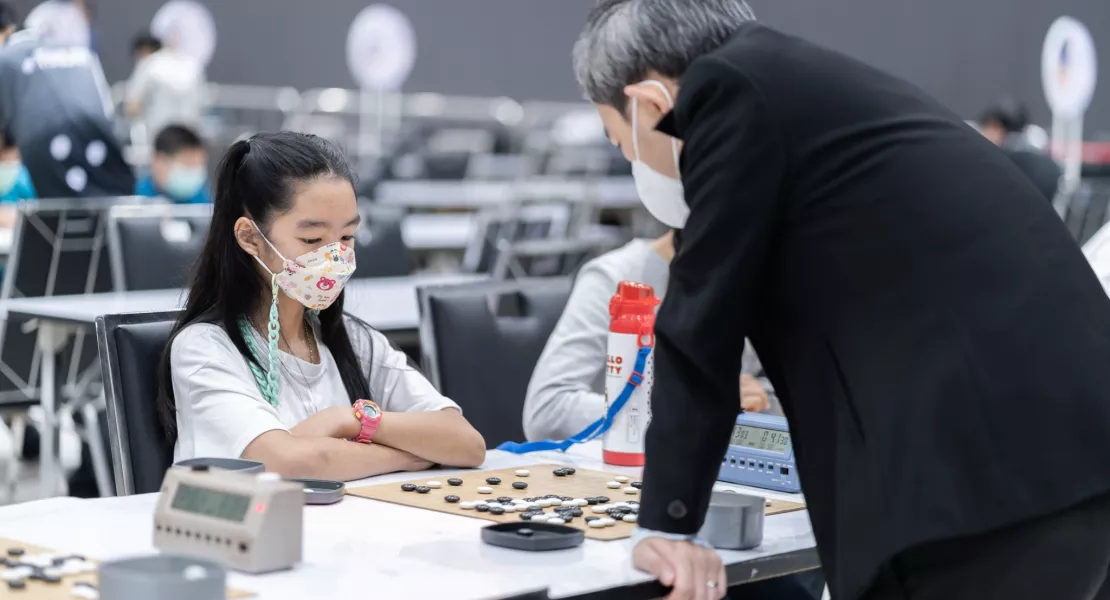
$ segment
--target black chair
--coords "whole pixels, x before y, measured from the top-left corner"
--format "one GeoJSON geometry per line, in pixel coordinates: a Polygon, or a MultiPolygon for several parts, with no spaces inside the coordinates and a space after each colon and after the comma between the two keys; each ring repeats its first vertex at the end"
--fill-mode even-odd
{"type": "Polygon", "coordinates": [[[414,271],[414,260],[404,240],[400,219],[379,217],[364,218],[363,222],[355,233],[354,245],[357,266],[353,278],[372,278],[406,276],[414,271]]]}
{"type": "Polygon", "coordinates": [[[188,285],[192,269],[202,250],[210,226],[212,205],[161,205],[157,206],[119,206],[110,210],[108,234],[114,286],[117,291],[132,291],[183,288],[188,285]]]}
{"type": "Polygon", "coordinates": [[[97,319],[96,326],[108,412],[108,427],[117,494],[125,495],[158,492],[165,473],[172,464],[174,447],[166,435],[157,413],[157,378],[159,362],[179,312],[103,315],[97,319]]]}
{"type": "Polygon", "coordinates": [[[470,423],[484,436],[488,446],[493,447],[505,441],[523,441],[522,411],[528,384],[537,361],[566,304],[571,288],[570,279],[529,279],[498,283],[482,283],[457,286],[422,288],[417,291],[421,312],[421,344],[425,372],[441,392],[459,404],[470,423]]]}

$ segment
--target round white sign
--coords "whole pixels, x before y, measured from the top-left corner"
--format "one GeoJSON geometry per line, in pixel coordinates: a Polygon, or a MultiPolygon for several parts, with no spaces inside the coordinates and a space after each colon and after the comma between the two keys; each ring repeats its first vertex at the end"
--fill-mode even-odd
{"type": "Polygon", "coordinates": [[[191,57],[205,67],[209,64],[214,53],[217,38],[215,24],[212,14],[205,6],[192,0],[171,0],[162,6],[155,15],[150,26],[151,33],[165,45],[191,57]]]}
{"type": "Polygon", "coordinates": [[[1074,118],[1080,117],[1087,109],[1091,101],[1097,82],[1097,58],[1094,43],[1087,28],[1076,19],[1064,16],[1057,19],[1050,27],[1045,40],[1042,56],[1042,82],[1049,106],[1057,117],[1074,118]]]}
{"type": "Polygon", "coordinates": [[[352,22],[348,35],[346,52],[348,65],[354,79],[362,89],[392,91],[401,87],[413,69],[416,56],[416,36],[410,21],[400,10],[385,4],[376,4],[363,9],[352,22]]]}
{"type": "Polygon", "coordinates": [[[35,31],[42,40],[50,44],[89,47],[91,37],[88,19],[81,9],[72,3],[58,0],[47,0],[37,6],[28,13],[25,22],[26,28],[35,31]]]}

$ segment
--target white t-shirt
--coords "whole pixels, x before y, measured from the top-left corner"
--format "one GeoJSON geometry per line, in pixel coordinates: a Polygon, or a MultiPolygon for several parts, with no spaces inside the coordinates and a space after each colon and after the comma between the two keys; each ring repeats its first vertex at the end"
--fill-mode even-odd
{"type": "MultiPolygon", "coordinates": [[[[312,364],[284,352],[279,355],[279,401],[276,409],[264,399],[246,360],[239,352],[223,328],[213,324],[193,324],[183,329],[174,339],[171,349],[171,376],[177,411],[178,436],[174,456],[174,462],[196,457],[218,457],[239,458],[248,445],[261,434],[273,430],[287,430],[315,413],[332,406],[350,407],[351,403],[332,355],[327,348],[319,343],[320,364],[312,364]]],[[[385,412],[414,412],[458,408],[457,404],[440,394],[421,373],[411,367],[405,354],[393,348],[381,333],[349,324],[347,330],[364,373],[370,372],[369,383],[372,398],[385,412]]],[[[263,354],[261,365],[268,365],[266,341],[254,331],[256,345],[263,354]]]]}
{"type": "Polygon", "coordinates": [[[202,65],[190,56],[166,48],[152,54],[137,65],[127,87],[127,100],[141,103],[142,119],[147,129],[147,134],[151,140],[167,125],[178,124],[195,128],[199,126],[205,98],[205,77],[202,65]]]}

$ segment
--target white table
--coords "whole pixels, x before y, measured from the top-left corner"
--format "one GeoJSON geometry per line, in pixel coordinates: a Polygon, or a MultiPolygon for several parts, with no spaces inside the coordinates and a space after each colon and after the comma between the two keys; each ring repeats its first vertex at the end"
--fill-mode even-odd
{"type": "MultiPolygon", "coordinates": [[[[565,551],[529,553],[488,546],[480,542],[480,531],[487,521],[348,496],[337,505],[305,507],[304,562],[291,571],[257,576],[229,573],[229,585],[257,593],[260,600],[359,597],[387,600],[395,598],[450,598],[460,600],[499,598],[548,588],[552,598],[565,598],[623,588],[621,597],[639,597],[652,591],[651,577],[632,568],[628,540],[604,542],[587,539],[581,547],[565,551]]],[[[7,538],[106,560],[152,552],[152,517],[157,494],[92,500],[50,500],[0,509],[0,529],[7,538]]],[[[807,511],[801,511],[766,517],[763,546],[749,551],[720,551],[732,583],[772,577],[819,566],[807,511]]],[[[482,468],[495,469],[551,462],[638,475],[639,470],[609,467],[596,460],[601,451],[597,444],[565,455],[555,452],[518,456],[491,450],[482,468]]],[[[394,482],[414,478],[410,472],[350,484],[394,482]]],[[[800,497],[722,485],[740,491],[798,501],[800,497]]],[[[445,471],[428,477],[439,479],[464,471],[445,471]]]]}
{"type": "MultiPolygon", "coordinates": [[[[42,352],[40,364],[41,400],[44,416],[40,460],[43,495],[50,496],[57,485],[58,471],[55,449],[58,405],[56,397],[55,378],[57,354],[65,348],[70,336],[80,329],[93,327],[97,317],[108,314],[178,311],[184,305],[186,291],[178,289],[16,299],[0,303],[0,318],[14,316],[37,320],[37,343],[42,352]]],[[[430,275],[392,278],[361,279],[351,280],[346,287],[345,310],[387,334],[411,332],[418,328],[420,319],[416,293],[418,287],[430,285],[445,285],[482,281],[483,275],[430,275]]],[[[102,450],[93,448],[94,464],[101,496],[110,494],[108,467],[102,450]]],[[[87,404],[84,408],[86,419],[95,418],[96,413],[87,404]]]]}
{"type": "Polygon", "coordinates": [[[479,209],[516,200],[564,200],[594,202],[604,209],[637,209],[641,206],[632,177],[609,177],[594,181],[544,177],[532,179],[525,182],[485,181],[462,180],[454,181],[426,180],[400,181],[389,181],[380,183],[375,193],[375,201],[381,205],[425,209],[479,209]]]}
{"type": "Polygon", "coordinates": [[[402,235],[405,244],[410,250],[420,252],[460,252],[466,249],[472,238],[476,235],[479,225],[477,216],[472,213],[446,213],[438,214],[418,213],[406,215],[401,222],[402,235]]]}

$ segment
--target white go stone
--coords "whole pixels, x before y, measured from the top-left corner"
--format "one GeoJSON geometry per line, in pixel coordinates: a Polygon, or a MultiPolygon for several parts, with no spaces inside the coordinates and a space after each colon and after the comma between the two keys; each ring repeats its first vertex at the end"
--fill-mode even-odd
{"type": "Polygon", "coordinates": [[[610,481],[606,483],[608,489],[618,489],[622,487],[620,482],[616,481],[610,481]]]}
{"type": "Polygon", "coordinates": [[[542,503],[536,502],[531,502],[526,505],[528,510],[541,510],[543,507],[542,503]]]}
{"type": "Polygon", "coordinates": [[[622,519],[624,522],[631,523],[636,523],[639,517],[635,514],[625,514],[622,519]]]}
{"type": "Polygon", "coordinates": [[[639,493],[639,490],[637,488],[629,486],[624,488],[623,491],[625,494],[634,495],[639,493]]]}
{"type": "Polygon", "coordinates": [[[582,498],[577,498],[573,500],[575,502],[577,506],[586,506],[589,504],[587,500],[582,498]]]}
{"type": "Polygon", "coordinates": [[[493,488],[491,487],[486,486],[482,486],[477,488],[477,492],[480,494],[490,494],[493,492],[493,488]]]}
{"type": "Polygon", "coordinates": [[[442,487],[442,483],[439,481],[428,481],[426,484],[427,487],[434,489],[439,489],[442,487]]]}
{"type": "Polygon", "coordinates": [[[565,501],[562,501],[561,504],[562,507],[577,507],[578,505],[577,501],[573,500],[569,500],[565,501]]]}
{"type": "Polygon", "coordinates": [[[622,475],[618,475],[614,477],[615,481],[623,483],[629,482],[630,478],[627,476],[622,475]]]}
{"type": "Polygon", "coordinates": [[[594,522],[599,522],[603,523],[605,527],[613,526],[617,523],[614,519],[607,517],[603,517],[594,522]]]}
{"type": "Polygon", "coordinates": [[[459,507],[465,510],[472,510],[477,506],[478,502],[472,501],[463,501],[465,502],[460,502],[459,507]]]}
{"type": "Polygon", "coordinates": [[[604,523],[601,519],[597,519],[587,523],[589,527],[594,528],[604,528],[608,526],[604,523]]]}
{"type": "Polygon", "coordinates": [[[550,517],[546,519],[548,523],[555,524],[565,525],[566,524],[563,518],[559,517],[550,517]]]}
{"type": "Polygon", "coordinates": [[[526,469],[519,469],[515,471],[515,475],[519,477],[526,477],[530,476],[530,471],[526,469]]]}
{"type": "Polygon", "coordinates": [[[595,505],[591,507],[591,512],[598,514],[606,514],[608,510],[612,506],[608,505],[595,505]]]}

